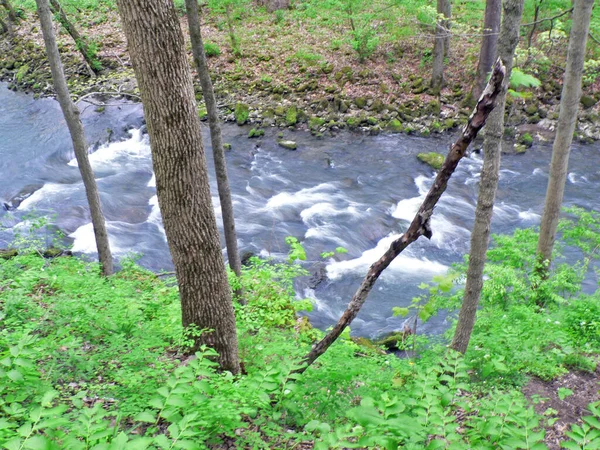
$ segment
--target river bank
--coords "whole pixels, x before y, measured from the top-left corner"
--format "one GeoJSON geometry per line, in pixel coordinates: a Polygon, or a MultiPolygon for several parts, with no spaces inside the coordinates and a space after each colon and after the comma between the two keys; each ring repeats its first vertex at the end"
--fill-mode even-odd
{"type": "MultiPolygon", "coordinates": [[[[223,120],[263,128],[274,127],[307,130],[317,136],[335,134],[344,129],[375,135],[381,133],[400,133],[426,136],[448,132],[464,124],[471,111],[470,84],[472,77],[470,66],[477,47],[477,39],[454,40],[447,73],[447,84],[439,97],[430,95],[428,88],[429,63],[423,58],[430,40],[409,40],[388,45],[360,64],[352,51],[342,44],[335,50],[322,45],[322,29],[310,34],[305,23],[290,14],[280,23],[273,22],[273,15],[258,9],[255,16],[239,23],[244,50],[242,57],[236,57],[228,47],[227,34],[217,16],[209,15],[203,28],[205,40],[217,48],[209,61],[223,120]],[[302,48],[292,44],[302,39],[302,48]]],[[[67,33],[58,37],[72,94],[76,98],[91,94],[121,95],[134,100],[139,94],[116,11],[108,9],[99,20],[97,11],[79,24],[98,45],[97,59],[102,68],[99,76],[93,79],[67,33]]],[[[507,123],[505,152],[523,151],[537,141],[551,141],[558,114],[562,74],[557,60],[556,65],[539,74],[540,88],[517,89],[520,95],[508,97],[507,123]]],[[[33,93],[37,96],[53,96],[53,91],[40,33],[34,12],[26,10],[14,38],[0,37],[0,50],[5,55],[0,64],[0,80],[8,81],[10,89],[33,93]]],[[[589,142],[600,139],[600,81],[585,86],[576,136],[580,142],[589,142]]],[[[199,84],[196,88],[200,115],[205,115],[199,84]]],[[[335,29],[328,39],[332,42],[343,33],[335,29]]],[[[180,21],[185,34],[188,30],[184,15],[180,21]]]]}

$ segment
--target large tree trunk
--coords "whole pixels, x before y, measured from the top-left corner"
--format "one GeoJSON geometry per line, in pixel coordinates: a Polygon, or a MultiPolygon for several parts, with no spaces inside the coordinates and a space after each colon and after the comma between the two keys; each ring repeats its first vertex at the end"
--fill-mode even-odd
{"type": "Polygon", "coordinates": [[[118,0],[118,5],[134,69],[141,93],[150,140],[159,204],[180,290],[183,327],[205,330],[196,340],[197,346],[205,344],[217,350],[221,368],[236,373],[240,371],[235,318],[210,192],[208,174],[190,68],[186,56],[183,36],[172,0],[118,0]]]}
{"type": "Polygon", "coordinates": [[[592,8],[595,0],[575,0],[564,82],[562,91],[558,123],[554,143],[544,210],[541,221],[540,234],[537,248],[539,273],[544,276],[547,272],[552,256],[552,252],[563,198],[568,166],[569,154],[576,123],[578,107],[580,101],[582,76],[586,46],[589,29],[592,8]]]}
{"type": "Polygon", "coordinates": [[[48,0],[36,0],[40,21],[48,58],[50,64],[54,88],[68,127],[70,132],[76,158],[83,181],[91,216],[100,263],[102,267],[102,273],[107,276],[113,274],[113,264],[105,222],[100,203],[100,199],[95,178],[88,157],[88,147],[80,117],[80,111],[70,97],[55,37],[48,0]]]}
{"type": "MultiPolygon", "coordinates": [[[[502,0],[487,0],[486,4],[483,29],[483,34],[479,60],[477,71],[477,79],[473,87],[472,94],[472,98],[476,99],[480,96],[493,63],[496,57],[498,35],[500,28],[502,4],[502,0]]],[[[487,128],[489,129],[489,122],[487,128]]]]}
{"type": "Polygon", "coordinates": [[[504,0],[504,17],[498,43],[498,56],[505,62],[506,73],[502,91],[498,97],[497,106],[491,114],[484,131],[485,135],[484,144],[484,159],[475,214],[475,221],[471,237],[471,245],[467,277],[463,301],[454,337],[452,343],[452,348],[463,353],[467,350],[475,320],[483,283],[483,273],[489,241],[494,202],[498,184],[501,153],[502,138],[504,129],[504,115],[506,96],[513,64],[515,50],[519,41],[520,24],[522,16],[524,0],[504,0]]]}
{"type": "MultiPolygon", "coordinates": [[[[433,59],[432,76],[430,85],[432,94],[435,95],[439,95],[444,83],[444,60],[446,53],[446,48],[447,38],[449,33],[446,27],[446,21],[439,18],[436,25],[436,32],[433,53],[433,59]]],[[[437,0],[437,11],[438,15],[445,15],[445,13],[449,8],[449,0],[437,0]]]]}
{"type": "Polygon", "coordinates": [[[98,71],[95,67],[95,62],[92,58],[89,51],[89,47],[85,38],[81,36],[74,24],[69,20],[58,0],[50,0],[50,5],[64,29],[69,33],[75,43],[77,48],[84,59],[87,69],[91,77],[95,78],[98,71]]]}
{"type": "Polygon", "coordinates": [[[371,265],[367,274],[338,322],[333,328],[322,340],[318,342],[304,359],[305,364],[294,372],[301,373],[329,348],[354,319],[365,302],[370,291],[381,274],[402,251],[422,236],[431,238],[430,218],[436,205],[446,188],[449,180],[468,147],[479,131],[484,126],[488,116],[495,106],[496,99],[502,88],[505,75],[503,63],[499,59],[495,66],[489,83],[478,102],[476,107],[461,135],[451,148],[433,184],[408,228],[401,237],[395,240],[381,258],[371,265]]]}
{"type": "Polygon", "coordinates": [[[238,249],[233,207],[228,179],[227,169],[216,100],[204,50],[204,46],[202,38],[197,0],[186,0],[186,6],[189,30],[194,58],[205,101],[208,117],[215,168],[218,190],[221,206],[223,224],[229,264],[234,273],[239,277],[241,273],[241,263],[238,249]]]}

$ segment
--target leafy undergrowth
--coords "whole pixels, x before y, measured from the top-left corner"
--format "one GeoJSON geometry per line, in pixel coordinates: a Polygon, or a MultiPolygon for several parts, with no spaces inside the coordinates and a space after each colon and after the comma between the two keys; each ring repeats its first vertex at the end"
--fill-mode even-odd
{"type": "MultiPolygon", "coordinates": [[[[545,430],[556,421],[556,411],[536,409],[520,390],[530,374],[543,379],[555,379],[571,369],[593,371],[600,344],[600,295],[581,296],[579,289],[586,264],[558,266],[546,281],[531,276],[531,248],[537,235],[531,230],[521,230],[511,237],[496,237],[496,247],[490,251],[482,306],[469,352],[464,358],[439,345],[429,344],[416,359],[400,359],[372,348],[360,346],[346,336],[302,375],[289,375],[321,333],[297,318],[296,311],[308,307],[308,302],[295,300],[292,281],[302,270],[292,263],[276,264],[255,259],[240,278],[248,304],[236,306],[241,354],[246,373],[238,377],[216,371],[212,350],[204,348],[193,356],[185,354],[189,338],[181,328],[178,295],[171,279],[164,281],[126,260],[121,272],[107,280],[98,276],[98,266],[75,258],[44,259],[31,254],[0,262],[0,446],[9,449],[169,449],[224,448],[231,444],[238,448],[271,448],[544,449],[545,430]]],[[[567,434],[566,448],[597,448],[600,443],[600,410],[593,404],[567,434]]],[[[575,221],[563,227],[564,236],[589,256],[595,247],[597,216],[575,210],[575,221]]],[[[442,295],[435,289],[436,306],[451,306],[461,293],[442,295]]],[[[568,388],[560,387],[558,397],[570,396],[568,388]]]]}

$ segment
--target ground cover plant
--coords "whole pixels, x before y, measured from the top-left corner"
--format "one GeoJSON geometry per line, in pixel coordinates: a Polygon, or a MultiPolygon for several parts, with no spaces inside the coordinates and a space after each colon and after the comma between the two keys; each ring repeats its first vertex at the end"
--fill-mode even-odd
{"type": "MultiPolygon", "coordinates": [[[[497,236],[490,252],[482,303],[471,346],[465,357],[447,350],[443,343],[431,341],[414,357],[401,359],[366,341],[346,336],[303,375],[290,374],[320,333],[296,314],[310,307],[310,302],[296,300],[292,280],[304,271],[295,261],[303,255],[296,240],[288,262],[253,260],[236,283],[243,285],[247,303],[236,305],[244,374],[238,377],[217,372],[212,350],[203,348],[193,356],[188,354],[189,335],[203,330],[182,330],[177,290],[172,280],[162,279],[125,259],[121,272],[107,279],[99,276],[97,266],[74,257],[42,258],[37,251],[25,252],[0,264],[0,444],[6,449],[36,448],[218,448],[228,442],[239,448],[293,448],[301,445],[321,448],[544,448],[545,431],[557,420],[558,411],[540,409],[520,391],[531,375],[545,381],[559,378],[568,371],[594,372],[600,347],[599,294],[581,294],[580,286],[598,239],[598,214],[572,209],[572,219],[563,223],[564,245],[578,246],[585,257],[579,265],[558,265],[547,280],[536,280],[532,270],[535,229],[517,230],[513,236],[497,236]]],[[[591,404],[585,417],[567,433],[566,448],[595,448],[600,433],[598,407],[591,404]]],[[[425,298],[435,309],[456,307],[461,292],[435,288],[425,298]]],[[[568,401],[570,388],[558,388],[560,400],[568,401]]]]}

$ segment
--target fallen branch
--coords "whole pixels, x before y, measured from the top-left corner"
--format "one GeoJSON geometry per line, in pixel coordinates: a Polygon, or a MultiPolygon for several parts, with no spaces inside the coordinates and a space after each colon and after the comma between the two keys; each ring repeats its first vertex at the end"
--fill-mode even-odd
{"type": "Polygon", "coordinates": [[[435,206],[446,189],[449,180],[470,144],[484,125],[490,113],[495,106],[497,97],[502,90],[505,73],[505,67],[499,58],[494,65],[491,77],[475,108],[463,130],[461,135],[451,148],[433,184],[406,232],[392,243],[389,248],[379,260],[372,264],[366,276],[334,328],[320,341],[313,348],[304,359],[301,367],[293,372],[302,373],[335,342],[344,330],[354,319],[365,302],[370,291],[381,274],[401,252],[420,237],[425,235],[429,240],[432,236],[430,221],[435,206]]]}
{"type": "Polygon", "coordinates": [[[597,44],[600,45],[600,40],[594,36],[590,31],[589,34],[589,38],[597,44]]]}

